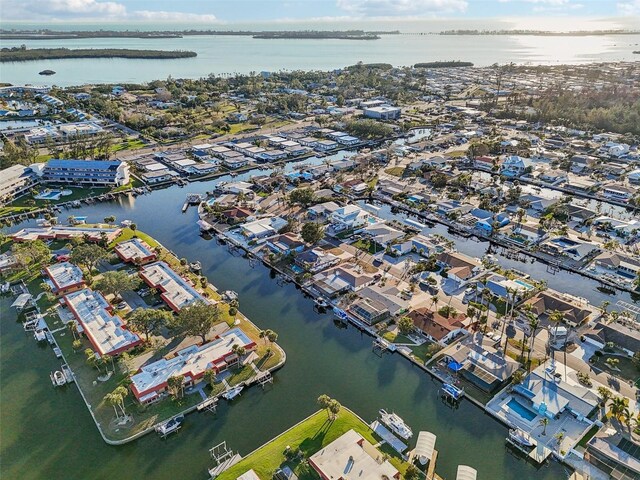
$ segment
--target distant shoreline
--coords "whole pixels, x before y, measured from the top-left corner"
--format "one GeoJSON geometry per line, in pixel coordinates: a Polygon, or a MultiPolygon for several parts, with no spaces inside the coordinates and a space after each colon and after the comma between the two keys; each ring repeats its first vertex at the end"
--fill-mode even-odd
{"type": "Polygon", "coordinates": [[[265,31],[201,30],[166,31],[110,31],[106,30],[94,31],[64,31],[42,30],[0,30],[0,39],[7,40],[60,40],[98,38],[125,38],[148,39],[182,38],[186,36],[249,36],[259,39],[283,38],[290,39],[351,39],[364,40],[379,39],[381,35],[390,35],[399,34],[399,31],[381,31],[369,32],[361,30],[328,31],[312,30],[288,31],[265,31]]]}
{"type": "Polygon", "coordinates": [[[0,63],[9,62],[40,61],[39,60],[61,59],[96,58],[119,58],[142,59],[175,59],[196,57],[198,53],[191,51],[183,51],[177,50],[173,51],[155,50],[117,49],[77,49],[55,48],[49,49],[45,48],[27,49],[18,48],[10,49],[5,49],[0,50],[0,63]]]}
{"type": "Polygon", "coordinates": [[[440,35],[467,36],[488,36],[511,35],[534,36],[594,36],[617,35],[629,35],[640,34],[639,30],[613,30],[569,31],[564,32],[529,30],[448,30],[437,33],[440,35]]]}

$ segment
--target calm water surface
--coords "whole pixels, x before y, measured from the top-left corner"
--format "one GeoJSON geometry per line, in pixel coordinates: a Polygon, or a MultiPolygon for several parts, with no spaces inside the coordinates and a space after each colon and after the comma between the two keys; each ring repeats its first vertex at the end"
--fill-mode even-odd
{"type": "Polygon", "coordinates": [[[60,86],[103,83],[145,82],[170,76],[177,78],[199,78],[211,74],[226,74],[286,70],[327,70],[344,67],[359,62],[383,62],[399,66],[408,66],[420,62],[439,60],[456,60],[471,61],[477,66],[487,66],[495,63],[568,64],[638,60],[632,53],[640,42],[640,35],[560,37],[518,36],[513,35],[487,36],[385,35],[374,41],[334,40],[253,39],[247,36],[188,36],[183,38],[155,39],[98,38],[49,41],[27,40],[1,40],[0,47],[14,47],[24,44],[31,48],[122,48],[196,51],[198,56],[194,58],[165,60],[119,59],[67,59],[5,63],[0,70],[0,81],[16,84],[54,84],[60,86]],[[58,74],[46,78],[37,74],[44,69],[53,69],[58,74]]]}
{"type": "MultiPolygon", "coordinates": [[[[367,420],[373,420],[379,407],[394,409],[417,431],[425,429],[438,435],[438,471],[446,478],[454,478],[457,465],[462,463],[474,466],[482,479],[530,479],[552,480],[566,478],[564,468],[555,462],[539,470],[504,450],[505,427],[464,400],[457,411],[442,404],[438,396],[438,383],[397,354],[378,357],[371,352],[372,339],[353,328],[341,329],[335,326],[330,316],[314,313],[312,300],[303,298],[293,285],[279,286],[262,264],[252,268],[244,258],[231,255],[226,248],[198,236],[195,208],[182,215],[180,209],[187,192],[203,192],[212,189],[213,182],[193,183],[186,188],[171,187],[148,195],[95,205],[68,213],[88,215],[90,221],[98,221],[110,214],[115,214],[119,220],[130,219],[181,257],[200,260],[209,279],[222,290],[231,289],[239,292],[241,308],[260,328],[271,328],[279,333],[279,342],[288,354],[287,364],[276,374],[273,387],[264,391],[254,388],[248,390],[229,407],[223,401],[216,417],[197,413],[189,416],[180,434],[164,441],[152,434],[123,447],[110,447],[103,443],[75,388],[52,389],[48,377],[49,372],[59,366],[50,348],[38,346],[14,321],[14,313],[8,313],[9,298],[0,299],[2,311],[0,343],[1,452],[4,478],[38,479],[135,478],[206,478],[206,469],[209,465],[208,448],[223,440],[242,454],[247,453],[314,411],[316,396],[326,393],[337,398],[367,420]]],[[[551,287],[587,296],[596,303],[601,301],[593,283],[577,276],[547,275],[551,287]]],[[[457,244],[460,250],[479,256],[486,245],[470,241],[462,241],[457,244]]],[[[539,266],[514,262],[515,266],[540,278],[545,274],[539,266]]]]}

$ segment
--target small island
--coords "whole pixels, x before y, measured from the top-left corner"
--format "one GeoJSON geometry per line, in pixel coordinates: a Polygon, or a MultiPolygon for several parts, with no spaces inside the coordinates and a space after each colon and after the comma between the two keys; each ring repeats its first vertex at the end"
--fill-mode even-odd
{"type": "Polygon", "coordinates": [[[354,30],[352,31],[283,31],[263,32],[257,33],[252,36],[255,39],[321,39],[374,40],[382,38],[379,35],[358,30],[354,30]]]}
{"type": "Polygon", "coordinates": [[[472,67],[475,65],[471,62],[457,61],[436,61],[432,62],[416,63],[413,68],[451,68],[468,67],[472,67]]]}
{"type": "MultiPolygon", "coordinates": [[[[171,59],[188,58],[197,56],[197,52],[178,50],[173,51],[155,50],[121,49],[78,49],[56,48],[37,48],[33,49],[21,48],[4,48],[0,50],[0,62],[11,62],[30,61],[71,58],[120,58],[143,59],[171,59]]],[[[40,73],[44,75],[56,73],[52,71],[48,71],[54,73],[40,73]]]]}
{"type": "Polygon", "coordinates": [[[55,71],[48,69],[46,69],[39,72],[39,75],[49,76],[51,75],[55,75],[56,73],[55,71]]]}

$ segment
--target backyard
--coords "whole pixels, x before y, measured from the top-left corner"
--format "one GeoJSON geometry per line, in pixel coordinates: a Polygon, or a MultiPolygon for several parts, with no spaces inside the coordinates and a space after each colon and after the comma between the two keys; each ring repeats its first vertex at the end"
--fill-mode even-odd
{"type": "MultiPolygon", "coordinates": [[[[219,480],[234,480],[240,475],[253,468],[259,478],[271,478],[277,468],[287,465],[298,475],[301,480],[317,479],[318,475],[303,462],[294,460],[287,460],[285,456],[285,450],[288,445],[293,451],[299,447],[306,459],[348,431],[353,429],[374,445],[379,442],[372,430],[351,411],[343,407],[335,420],[330,421],[325,411],[320,411],[312,415],[297,425],[291,428],[256,450],[218,477],[219,480]]],[[[390,462],[403,473],[408,465],[403,462],[397,453],[386,446],[380,450],[390,456],[390,462]]]]}

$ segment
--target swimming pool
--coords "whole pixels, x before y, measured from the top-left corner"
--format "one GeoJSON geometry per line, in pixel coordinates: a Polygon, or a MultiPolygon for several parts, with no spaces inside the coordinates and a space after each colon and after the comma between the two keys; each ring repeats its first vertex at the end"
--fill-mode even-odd
{"type": "Polygon", "coordinates": [[[290,267],[292,271],[293,271],[297,274],[299,274],[304,273],[304,269],[303,269],[297,265],[293,265],[290,267]]]}
{"type": "Polygon", "coordinates": [[[526,420],[527,422],[531,422],[537,415],[536,413],[530,410],[518,402],[515,398],[511,398],[511,400],[507,403],[507,407],[514,413],[526,420]]]}
{"type": "Polygon", "coordinates": [[[51,191],[46,191],[42,192],[35,196],[34,197],[35,199],[42,200],[59,200],[63,192],[54,190],[49,190],[51,191]]]}
{"type": "Polygon", "coordinates": [[[533,287],[533,286],[519,279],[517,279],[513,281],[527,290],[531,290],[533,287]]]}

